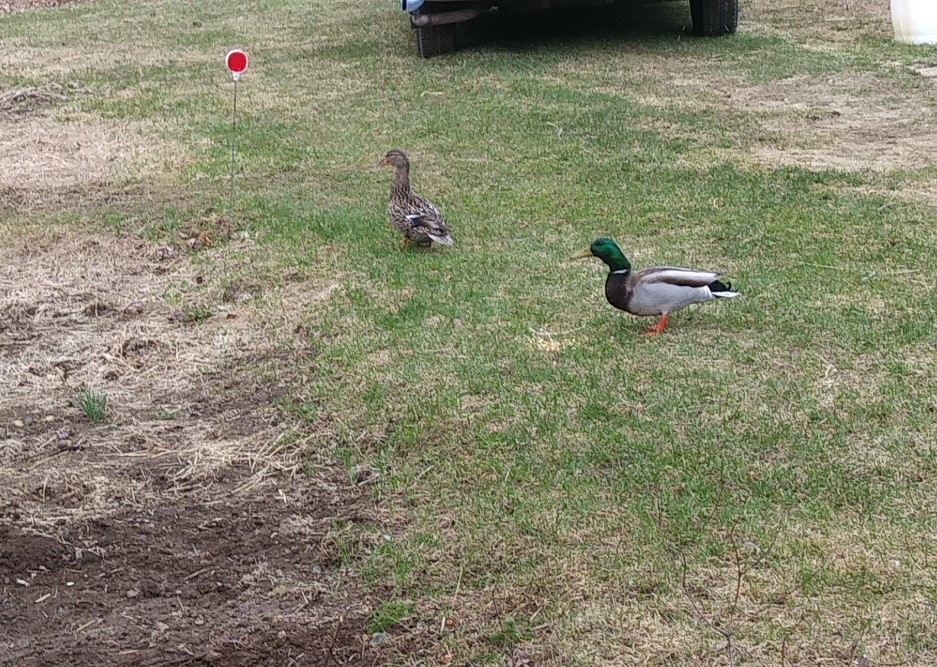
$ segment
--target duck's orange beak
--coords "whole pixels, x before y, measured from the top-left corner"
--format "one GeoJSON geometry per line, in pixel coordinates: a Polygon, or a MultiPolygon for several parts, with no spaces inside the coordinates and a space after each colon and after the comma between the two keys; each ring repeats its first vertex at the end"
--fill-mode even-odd
{"type": "Polygon", "coordinates": [[[382,158],[378,164],[377,166],[379,167],[383,167],[388,165],[390,163],[388,163],[386,158],[382,158]]]}
{"type": "Polygon", "coordinates": [[[587,249],[579,253],[577,253],[570,257],[570,259],[581,259],[588,258],[593,256],[591,249],[587,249]]]}

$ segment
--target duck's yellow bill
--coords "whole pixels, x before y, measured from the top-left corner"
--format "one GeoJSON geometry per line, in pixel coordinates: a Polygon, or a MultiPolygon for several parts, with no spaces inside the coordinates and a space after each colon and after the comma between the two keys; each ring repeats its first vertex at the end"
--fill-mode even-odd
{"type": "Polygon", "coordinates": [[[570,259],[581,259],[588,258],[593,256],[591,249],[587,249],[579,253],[573,255],[570,259]]]}
{"type": "Polygon", "coordinates": [[[377,166],[379,167],[383,167],[388,165],[386,158],[382,158],[378,164],[377,166]]]}

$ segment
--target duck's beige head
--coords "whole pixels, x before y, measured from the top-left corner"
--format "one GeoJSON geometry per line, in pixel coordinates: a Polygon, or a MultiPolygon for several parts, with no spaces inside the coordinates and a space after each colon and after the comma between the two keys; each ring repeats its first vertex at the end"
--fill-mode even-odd
{"type": "Polygon", "coordinates": [[[393,166],[396,168],[408,168],[410,165],[408,157],[402,150],[397,149],[393,149],[388,151],[379,163],[378,166],[393,166]]]}

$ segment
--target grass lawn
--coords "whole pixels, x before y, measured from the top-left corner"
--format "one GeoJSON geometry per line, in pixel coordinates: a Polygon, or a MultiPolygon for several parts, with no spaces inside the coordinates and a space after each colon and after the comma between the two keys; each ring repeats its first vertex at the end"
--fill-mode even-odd
{"type": "Polygon", "coordinates": [[[495,22],[476,47],[429,61],[417,59],[408,23],[390,0],[252,0],[235,13],[209,0],[134,3],[98,0],[66,8],[0,17],[0,90],[61,84],[67,99],[31,116],[3,119],[7,241],[57,231],[170,245],[195,228],[219,238],[219,217],[231,218],[232,237],[185,258],[217,290],[200,293],[188,272],[168,279],[166,307],[188,307],[190,329],[209,326],[226,290],[247,285],[273,316],[257,325],[274,344],[306,346],[277,405],[296,422],[288,455],[305,463],[270,489],[286,488],[325,460],[341,461],[351,483],[365,481],[374,517],[366,522],[334,517],[322,542],[370,597],[367,632],[386,632],[397,664],[499,664],[523,651],[538,665],[931,665],[937,663],[937,511],[937,369],[937,225],[937,83],[918,71],[937,64],[937,49],[894,45],[884,2],[743,2],[740,33],[729,39],[693,39],[686,2],[665,2],[541,20],[495,22]],[[613,310],[603,299],[604,264],[567,258],[606,234],[615,238],[636,268],[664,264],[722,270],[742,297],[677,313],[665,334],[649,340],[640,334],[651,323],[613,310]],[[441,251],[404,250],[384,216],[391,174],[375,165],[394,146],[411,153],[415,189],[433,199],[452,227],[455,246],[441,251]],[[251,53],[251,67],[239,87],[238,177],[234,211],[227,212],[231,83],[220,60],[235,45],[251,53]],[[85,174],[31,165],[38,136],[57,141],[85,174]]]}

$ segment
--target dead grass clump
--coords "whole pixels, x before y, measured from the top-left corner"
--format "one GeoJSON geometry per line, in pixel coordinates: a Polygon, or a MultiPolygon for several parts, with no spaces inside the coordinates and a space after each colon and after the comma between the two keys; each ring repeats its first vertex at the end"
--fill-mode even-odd
{"type": "Polygon", "coordinates": [[[30,10],[45,9],[85,2],[90,0],[9,0],[0,4],[0,16],[8,14],[17,13],[30,10]]]}
{"type": "Polygon", "coordinates": [[[0,113],[12,116],[22,116],[30,114],[68,100],[63,88],[56,83],[46,88],[30,87],[10,90],[0,94],[0,113]]]}

